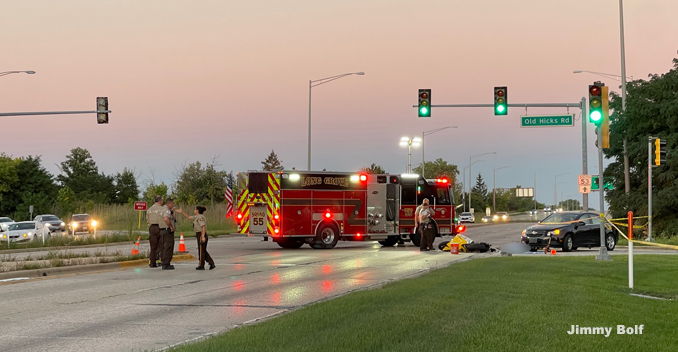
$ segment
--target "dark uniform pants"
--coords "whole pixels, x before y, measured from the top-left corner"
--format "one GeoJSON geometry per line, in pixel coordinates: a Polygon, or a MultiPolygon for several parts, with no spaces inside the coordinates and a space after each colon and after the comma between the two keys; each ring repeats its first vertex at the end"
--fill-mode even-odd
{"type": "Polygon", "coordinates": [[[160,229],[158,225],[151,225],[149,228],[149,234],[150,250],[149,257],[150,265],[156,265],[157,259],[161,258],[161,246],[162,248],[160,233],[160,229]]]}
{"type": "Polygon", "coordinates": [[[435,230],[432,223],[422,223],[420,229],[421,238],[420,241],[420,249],[433,249],[433,244],[435,237],[435,230]]]}
{"type": "Polygon", "coordinates": [[[162,241],[162,256],[161,258],[163,267],[169,266],[173,257],[174,247],[174,233],[169,229],[161,229],[160,234],[162,241]]]}
{"type": "Polygon", "coordinates": [[[205,234],[205,242],[201,242],[201,232],[196,232],[196,236],[199,254],[200,267],[204,267],[206,260],[211,266],[215,264],[214,263],[214,262],[210,255],[207,251],[207,249],[206,249],[209,238],[207,234],[205,234]]]}

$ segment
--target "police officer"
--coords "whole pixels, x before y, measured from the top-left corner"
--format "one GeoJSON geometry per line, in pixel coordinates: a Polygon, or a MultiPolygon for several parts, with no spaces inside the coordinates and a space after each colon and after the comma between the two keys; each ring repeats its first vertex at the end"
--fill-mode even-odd
{"type": "Polygon", "coordinates": [[[149,228],[149,232],[150,252],[149,256],[150,262],[149,266],[153,268],[157,267],[157,261],[161,256],[161,249],[162,247],[160,233],[160,225],[164,225],[163,213],[164,209],[163,204],[163,197],[157,194],[154,199],[155,203],[147,210],[146,217],[149,228]]]}
{"type": "Polygon", "coordinates": [[[180,213],[188,219],[193,220],[193,228],[196,234],[196,236],[199,254],[199,265],[195,270],[205,270],[205,264],[206,260],[210,264],[209,270],[215,269],[215,264],[209,253],[207,251],[207,244],[209,240],[206,229],[206,217],[202,214],[207,210],[206,207],[198,205],[193,212],[196,215],[190,216],[181,209],[176,210],[177,213],[180,213]]]}
{"type": "Polygon", "coordinates": [[[165,205],[163,208],[163,214],[164,228],[160,227],[160,235],[162,239],[162,270],[173,270],[174,266],[170,264],[173,257],[174,245],[174,233],[176,229],[176,220],[173,209],[174,209],[174,200],[171,198],[167,198],[165,205]]]}
{"type": "Polygon", "coordinates": [[[432,208],[430,208],[429,200],[426,197],[423,201],[421,206],[415,212],[415,224],[418,224],[419,226],[421,236],[420,243],[420,251],[427,251],[431,250],[435,251],[433,244],[435,237],[435,229],[432,223],[432,219],[434,212],[432,208]]]}

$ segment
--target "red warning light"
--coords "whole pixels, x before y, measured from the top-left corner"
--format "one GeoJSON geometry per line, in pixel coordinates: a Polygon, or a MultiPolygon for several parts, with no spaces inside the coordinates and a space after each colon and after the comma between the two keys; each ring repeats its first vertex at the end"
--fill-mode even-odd
{"type": "Polygon", "coordinates": [[[281,217],[277,214],[275,214],[274,217],[275,220],[279,220],[280,218],[281,217]]]}
{"type": "Polygon", "coordinates": [[[461,225],[457,227],[457,233],[461,233],[465,232],[466,228],[466,226],[462,225],[461,225]]]}
{"type": "Polygon", "coordinates": [[[356,234],[357,237],[361,237],[361,234],[359,233],[356,234]]]}
{"type": "Polygon", "coordinates": [[[325,217],[329,219],[330,217],[331,219],[332,214],[330,212],[326,212],[328,213],[325,213],[325,217]]]}
{"type": "Polygon", "coordinates": [[[274,230],[275,234],[278,234],[279,232],[279,228],[276,227],[274,230]]]}
{"type": "Polygon", "coordinates": [[[242,219],[243,216],[242,213],[238,213],[237,216],[238,219],[242,219]]]}
{"type": "Polygon", "coordinates": [[[360,181],[364,181],[363,182],[367,180],[367,176],[363,174],[361,175],[360,176],[360,181]]]}

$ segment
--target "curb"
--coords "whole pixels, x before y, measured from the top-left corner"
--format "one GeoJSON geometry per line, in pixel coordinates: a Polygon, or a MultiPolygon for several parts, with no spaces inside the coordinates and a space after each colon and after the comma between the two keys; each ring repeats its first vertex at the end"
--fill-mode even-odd
{"type": "MultiPolygon", "coordinates": [[[[27,270],[23,270],[0,273],[0,280],[6,279],[23,278],[27,278],[31,279],[58,275],[77,274],[83,274],[120,269],[136,267],[148,265],[148,259],[138,259],[136,260],[107,263],[102,263],[48,268],[27,270]]],[[[173,262],[196,260],[196,257],[190,254],[173,255],[173,262]]]]}

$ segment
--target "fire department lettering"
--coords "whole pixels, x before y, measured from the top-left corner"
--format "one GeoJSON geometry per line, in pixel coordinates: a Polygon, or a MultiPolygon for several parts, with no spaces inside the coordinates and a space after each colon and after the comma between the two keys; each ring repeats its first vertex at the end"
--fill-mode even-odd
{"type": "Polygon", "coordinates": [[[252,221],[252,225],[257,226],[261,225],[265,225],[265,223],[264,219],[266,215],[264,212],[252,212],[251,215],[252,221]]]}
{"type": "Polygon", "coordinates": [[[320,185],[324,184],[325,185],[338,186],[346,188],[350,187],[349,186],[349,178],[345,177],[324,177],[326,178],[318,177],[313,177],[310,176],[302,178],[301,186],[304,187],[320,185]]]}

